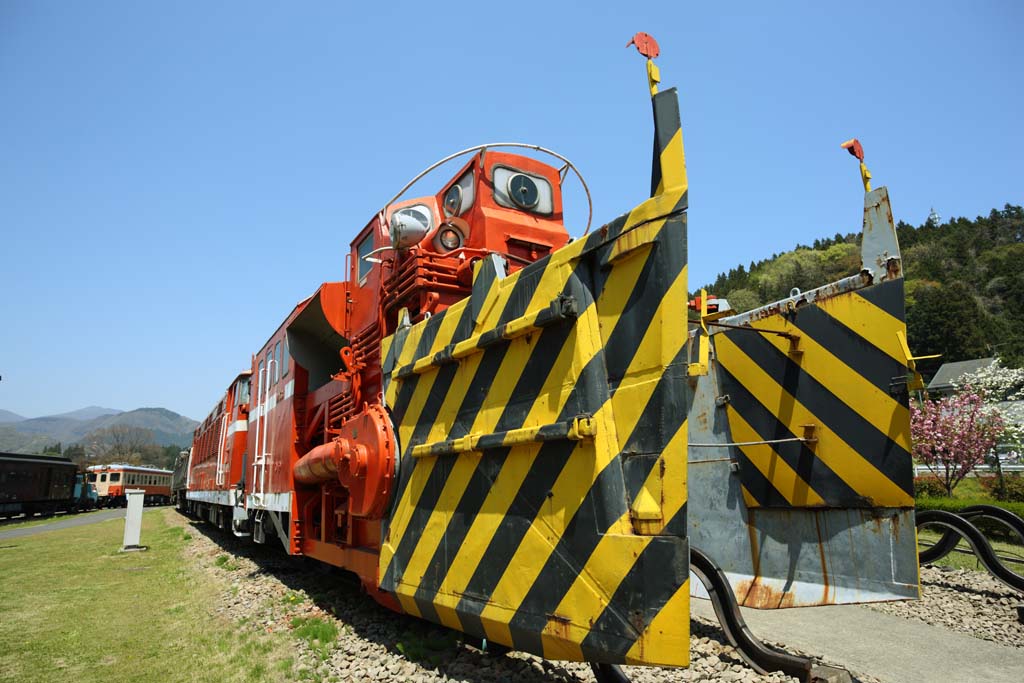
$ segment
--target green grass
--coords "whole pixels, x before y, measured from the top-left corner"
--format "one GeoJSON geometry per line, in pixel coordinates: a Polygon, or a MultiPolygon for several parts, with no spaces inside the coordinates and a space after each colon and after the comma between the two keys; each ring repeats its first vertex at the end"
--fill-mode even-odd
{"type": "MultiPolygon", "coordinates": [[[[954,551],[934,564],[938,566],[942,566],[981,571],[987,571],[973,554],[963,554],[954,551]]],[[[991,535],[986,535],[997,555],[1024,560],[1024,547],[1018,543],[1013,543],[994,540],[991,535]]],[[[941,537],[941,533],[928,529],[918,529],[918,542],[925,541],[930,544],[935,542],[941,537]]],[[[1008,564],[1010,569],[1018,573],[1024,573],[1024,565],[1008,564]]],[[[961,539],[958,548],[970,551],[970,545],[965,541],[961,539]]],[[[922,550],[925,545],[921,545],[922,550]]]]}
{"type": "Polygon", "coordinates": [[[189,683],[231,683],[291,680],[290,639],[285,636],[257,633],[217,618],[209,611],[217,590],[183,562],[182,550],[191,537],[188,531],[169,523],[174,514],[171,510],[150,509],[144,513],[141,542],[149,547],[147,552],[119,553],[123,531],[122,523],[88,525],[0,542],[0,682],[74,681],[78,683],[126,683],[141,680],[189,683]]]}
{"type": "Polygon", "coordinates": [[[294,636],[300,639],[306,640],[312,649],[325,659],[328,655],[333,644],[337,640],[338,630],[335,622],[315,617],[295,617],[290,621],[294,636]]]}
{"type": "Polygon", "coordinates": [[[240,565],[230,556],[226,554],[219,554],[215,561],[215,565],[224,569],[227,571],[234,571],[240,568],[240,565]]]}

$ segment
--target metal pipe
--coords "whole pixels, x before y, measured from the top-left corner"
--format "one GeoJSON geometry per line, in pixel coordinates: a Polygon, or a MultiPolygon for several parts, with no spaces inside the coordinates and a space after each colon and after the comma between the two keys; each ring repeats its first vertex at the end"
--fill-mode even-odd
{"type": "Polygon", "coordinates": [[[293,467],[293,477],[296,483],[311,485],[338,480],[338,472],[342,465],[342,461],[347,457],[348,445],[347,440],[339,439],[315,447],[297,461],[293,467]]]}

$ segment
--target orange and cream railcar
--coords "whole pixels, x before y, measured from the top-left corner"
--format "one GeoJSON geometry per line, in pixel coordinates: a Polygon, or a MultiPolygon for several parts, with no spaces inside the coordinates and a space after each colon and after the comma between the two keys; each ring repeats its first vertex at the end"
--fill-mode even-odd
{"type": "Polygon", "coordinates": [[[126,505],[126,489],[141,490],[145,492],[145,505],[164,505],[169,503],[171,498],[170,479],[172,472],[168,470],[124,464],[111,464],[87,467],[88,479],[96,488],[99,507],[120,507],[126,505]]]}
{"type": "Polygon", "coordinates": [[[246,515],[242,505],[243,474],[246,462],[246,447],[250,398],[250,372],[246,371],[239,374],[229,386],[223,397],[207,417],[195,430],[189,465],[186,499],[189,511],[226,528],[234,516],[244,519],[246,515]]]}

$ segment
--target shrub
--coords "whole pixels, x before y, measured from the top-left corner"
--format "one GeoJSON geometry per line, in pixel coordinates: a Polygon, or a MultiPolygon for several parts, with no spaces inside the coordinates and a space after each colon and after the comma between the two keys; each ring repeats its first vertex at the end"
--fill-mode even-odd
{"type": "Polygon", "coordinates": [[[932,498],[942,497],[947,496],[945,485],[936,476],[922,476],[914,478],[914,484],[915,498],[925,497],[932,498]]]}
{"type": "Polygon", "coordinates": [[[983,486],[994,499],[1003,503],[1024,503],[1024,479],[1017,473],[998,477],[992,477],[988,478],[982,482],[983,486]]]}
{"type": "MultiPolygon", "coordinates": [[[[994,501],[988,498],[955,498],[942,497],[921,497],[916,500],[916,509],[920,511],[925,510],[943,510],[956,513],[967,507],[980,504],[993,505],[994,501]]],[[[1014,502],[998,502],[997,505],[1018,515],[1024,517],[1024,503],[1014,502]]]]}

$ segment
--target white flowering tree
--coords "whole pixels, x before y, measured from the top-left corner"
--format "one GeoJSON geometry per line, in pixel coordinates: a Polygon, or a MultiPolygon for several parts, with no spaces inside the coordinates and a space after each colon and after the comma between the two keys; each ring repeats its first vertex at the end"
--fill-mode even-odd
{"type": "Polygon", "coordinates": [[[981,393],[990,410],[998,411],[1005,426],[1000,443],[1020,447],[1024,442],[1024,403],[1013,403],[1024,400],[1024,369],[1004,367],[998,358],[991,365],[961,377],[953,383],[957,388],[970,387],[981,393]]]}

